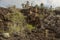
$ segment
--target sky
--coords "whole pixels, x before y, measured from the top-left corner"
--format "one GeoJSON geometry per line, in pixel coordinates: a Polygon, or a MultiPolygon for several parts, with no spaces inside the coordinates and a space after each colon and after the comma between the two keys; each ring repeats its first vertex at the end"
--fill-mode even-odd
{"type": "Polygon", "coordinates": [[[33,5],[37,4],[40,5],[40,3],[44,3],[45,6],[49,6],[52,5],[54,7],[59,7],[60,5],[60,0],[0,0],[0,6],[4,7],[8,7],[12,5],[16,5],[16,7],[21,8],[21,4],[24,3],[25,5],[26,1],[30,1],[28,2],[33,3],[33,5]]]}

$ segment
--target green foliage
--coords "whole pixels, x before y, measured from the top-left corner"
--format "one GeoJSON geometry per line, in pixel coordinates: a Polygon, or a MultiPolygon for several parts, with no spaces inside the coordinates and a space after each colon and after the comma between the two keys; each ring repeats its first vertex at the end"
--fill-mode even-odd
{"type": "Polygon", "coordinates": [[[18,32],[23,28],[25,27],[23,26],[25,22],[25,17],[22,15],[23,14],[18,11],[16,11],[12,13],[8,13],[8,14],[4,16],[7,18],[12,21],[8,26],[10,29],[9,33],[10,32],[11,34],[14,30],[14,32],[18,32]],[[9,25],[10,25],[10,26],[9,27],[9,25]]]}
{"type": "Polygon", "coordinates": [[[33,28],[34,29],[36,28],[30,24],[27,24],[27,28],[30,32],[33,28]]]}

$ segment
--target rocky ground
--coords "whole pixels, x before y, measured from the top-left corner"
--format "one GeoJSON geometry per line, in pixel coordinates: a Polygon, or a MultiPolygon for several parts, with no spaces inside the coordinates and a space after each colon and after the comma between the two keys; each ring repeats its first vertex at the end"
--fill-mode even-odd
{"type": "MultiPolygon", "coordinates": [[[[24,19],[22,18],[23,20],[26,20],[26,22],[24,23],[24,21],[21,20],[20,18],[21,18],[22,16],[18,16],[18,17],[16,17],[18,15],[14,14],[15,12],[18,14],[18,12],[15,11],[13,12],[11,10],[9,10],[7,8],[0,8],[0,15],[1,16],[0,19],[1,19],[0,25],[3,30],[3,28],[6,28],[6,29],[4,29],[6,31],[8,30],[8,28],[6,28],[7,27],[7,23],[9,22],[11,24],[14,22],[14,24],[17,24],[18,25],[18,28],[21,27],[21,30],[19,31],[19,30],[17,30],[17,31],[14,29],[14,30],[12,30],[13,32],[12,33],[9,33],[9,32],[2,32],[2,33],[0,33],[1,35],[0,35],[0,40],[60,40],[60,17],[57,17],[57,15],[55,14],[56,12],[55,11],[52,12],[52,11],[48,11],[47,13],[46,11],[43,11],[43,13],[45,13],[46,12],[46,14],[39,14],[39,13],[42,13],[42,12],[38,12],[37,14],[34,14],[35,12],[32,12],[32,14],[28,14],[26,15],[27,12],[26,11],[23,13],[24,10],[20,11],[23,15],[26,16],[26,19],[24,19]],[[31,25],[36,28],[35,29],[29,30],[29,29],[26,29],[25,25],[26,25],[26,23],[31,25]],[[14,17],[14,18],[11,19],[14,19],[14,20],[11,20],[8,18],[9,17],[9,14],[8,17],[6,16],[8,12],[8,13],[11,14],[11,13],[14,13],[12,14],[12,17],[14,17]],[[16,19],[14,19],[15,17],[17,18],[17,20],[16,19]],[[21,24],[20,21],[22,21],[21,24]],[[21,25],[19,25],[19,22],[21,25]],[[36,15],[38,15],[37,17],[36,15]],[[19,21],[18,19],[20,19],[19,21]],[[4,13],[6,13],[4,14],[4,13]],[[25,15],[24,14],[25,14],[25,15]],[[24,24],[24,25],[23,24],[24,24]],[[23,26],[22,26],[23,25],[23,26]],[[22,31],[21,31],[22,30],[22,31]],[[16,31],[16,32],[15,32],[16,31]],[[18,32],[17,32],[18,31],[18,32]]],[[[30,12],[28,12],[28,13],[30,13],[30,12]]],[[[14,26],[12,26],[14,28],[14,26]]],[[[28,10],[29,11],[29,10],[28,10]]],[[[11,18],[11,17],[10,18],[11,18]]],[[[10,27],[10,26],[9,26],[10,27]]],[[[17,27],[16,27],[17,28],[17,27]]]]}

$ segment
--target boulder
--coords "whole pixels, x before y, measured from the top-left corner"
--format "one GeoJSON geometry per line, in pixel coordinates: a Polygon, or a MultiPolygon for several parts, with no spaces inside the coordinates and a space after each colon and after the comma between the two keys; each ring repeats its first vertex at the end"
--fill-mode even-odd
{"type": "Polygon", "coordinates": [[[4,38],[9,38],[10,36],[10,34],[8,33],[4,33],[2,34],[4,38]]]}

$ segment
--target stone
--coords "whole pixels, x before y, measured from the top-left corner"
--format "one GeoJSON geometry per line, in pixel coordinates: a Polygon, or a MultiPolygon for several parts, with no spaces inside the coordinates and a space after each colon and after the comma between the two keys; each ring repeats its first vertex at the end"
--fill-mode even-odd
{"type": "Polygon", "coordinates": [[[3,37],[5,38],[9,38],[10,36],[10,34],[8,33],[3,33],[3,37]]]}

